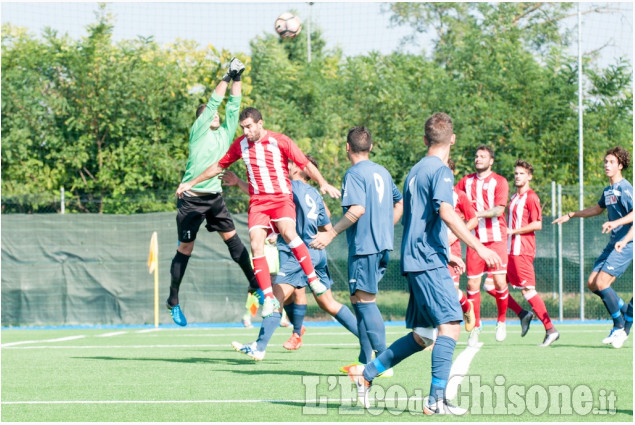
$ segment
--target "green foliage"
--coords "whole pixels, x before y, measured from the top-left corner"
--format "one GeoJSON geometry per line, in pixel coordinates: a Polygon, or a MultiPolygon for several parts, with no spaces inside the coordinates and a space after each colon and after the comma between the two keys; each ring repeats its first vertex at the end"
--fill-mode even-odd
{"type": "MultiPolygon", "coordinates": [[[[570,3],[395,3],[388,5],[394,24],[412,26],[414,39],[419,32],[433,32],[436,40],[429,52],[416,55],[397,52],[344,57],[340,49],[328,50],[319,28],[311,28],[312,62],[307,63],[307,27],[296,39],[284,40],[271,33],[251,40],[252,56],[238,55],[248,65],[243,80],[243,105],[260,108],[267,128],[287,134],[305,151],[315,156],[326,179],[337,186],[349,165],[345,155],[345,139],[349,127],[367,125],[374,137],[372,159],[386,166],[400,187],[410,167],[426,154],[422,133],[425,120],[432,112],[447,111],[454,119],[457,141],[452,154],[460,176],[473,170],[474,149],[485,142],[496,150],[495,171],[511,179],[515,160],[521,156],[535,166],[534,186],[548,187],[552,180],[567,186],[577,186],[578,162],[577,60],[565,54],[569,36],[557,24],[570,13],[570,3]]],[[[231,53],[211,46],[201,49],[192,41],[180,40],[165,48],[146,38],[112,43],[112,18],[102,6],[86,37],[76,41],[47,29],[40,40],[9,24],[2,27],[2,190],[6,198],[45,191],[46,205],[64,185],[73,210],[126,213],[173,209],[172,194],[181,177],[187,157],[187,135],[196,105],[207,100],[231,53]]],[[[603,152],[617,144],[629,148],[633,139],[632,114],[632,65],[622,59],[602,70],[585,58],[584,143],[584,184],[590,187],[602,187],[607,182],[602,169],[603,152]]],[[[338,201],[326,200],[331,210],[338,211],[338,201]]],[[[245,208],[244,198],[233,205],[237,211],[245,208]]],[[[238,163],[233,170],[243,176],[245,167],[238,163]]],[[[624,177],[633,180],[630,166],[624,177]]],[[[576,204],[573,193],[565,202],[576,204]]],[[[240,196],[230,189],[229,196],[240,196]]]]}
{"type": "Polygon", "coordinates": [[[224,63],[231,57],[228,51],[219,52],[212,47],[200,51],[193,42],[179,41],[163,49],[150,39],[128,40],[113,44],[111,18],[102,6],[96,23],[87,27],[88,35],[80,40],[74,40],[47,29],[40,41],[20,29],[5,24],[2,29],[2,127],[3,139],[2,162],[2,189],[5,196],[20,196],[43,191],[52,196],[64,186],[71,211],[89,212],[126,213],[171,209],[175,203],[164,193],[173,191],[180,179],[187,159],[188,132],[198,103],[207,101],[224,63]]]}

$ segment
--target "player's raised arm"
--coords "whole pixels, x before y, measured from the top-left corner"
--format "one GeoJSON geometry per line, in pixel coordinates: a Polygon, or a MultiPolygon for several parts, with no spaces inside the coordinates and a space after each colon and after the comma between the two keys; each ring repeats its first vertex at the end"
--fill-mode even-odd
{"type": "Polygon", "coordinates": [[[339,190],[333,186],[328,183],[324,178],[320,172],[313,164],[309,162],[306,166],[303,171],[312,179],[319,185],[322,194],[327,194],[333,198],[340,198],[341,194],[339,190]]]}
{"type": "Polygon", "coordinates": [[[439,214],[441,218],[452,232],[462,241],[467,245],[475,250],[480,257],[484,260],[489,267],[493,268],[500,267],[502,263],[500,257],[493,251],[485,247],[467,228],[465,224],[454,210],[453,206],[443,201],[439,209],[439,214]]]}
{"type": "MultiPolygon", "coordinates": [[[[241,76],[245,69],[244,65],[238,58],[233,58],[229,66],[227,74],[233,81],[230,90],[230,96],[225,108],[225,120],[221,127],[227,131],[227,136],[226,141],[231,142],[238,126],[238,120],[241,101],[241,93],[242,87],[241,80],[241,76]]],[[[228,145],[223,148],[227,149],[228,145]]]]}
{"type": "Polygon", "coordinates": [[[176,194],[178,198],[182,197],[184,192],[189,191],[192,187],[201,182],[209,179],[219,174],[223,171],[223,168],[219,166],[219,162],[216,162],[210,166],[206,169],[199,175],[193,179],[187,182],[181,183],[177,189],[176,194]]]}
{"type": "Polygon", "coordinates": [[[597,204],[588,208],[581,210],[573,212],[569,212],[566,214],[552,221],[552,224],[556,224],[565,223],[574,217],[585,218],[596,216],[602,213],[605,210],[597,204]]]}

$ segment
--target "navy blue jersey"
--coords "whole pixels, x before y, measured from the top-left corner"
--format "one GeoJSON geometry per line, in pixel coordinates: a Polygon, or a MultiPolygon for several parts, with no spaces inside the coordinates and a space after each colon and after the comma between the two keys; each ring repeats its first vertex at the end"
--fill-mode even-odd
{"type": "MultiPolygon", "coordinates": [[[[618,182],[605,188],[598,204],[602,208],[607,208],[608,220],[613,221],[623,217],[628,214],[633,210],[633,187],[625,178],[618,182]]],[[[622,239],[628,232],[632,226],[632,223],[617,227],[611,231],[611,243],[614,243],[622,239]]]]}
{"type": "Polygon", "coordinates": [[[394,241],[393,205],[401,200],[402,196],[394,183],[390,174],[384,167],[369,160],[364,160],[349,168],[344,177],[342,187],[342,204],[344,214],[353,205],[359,205],[365,207],[365,212],[358,221],[346,230],[349,252],[349,256],[373,254],[393,249],[394,241]]]}
{"type": "MultiPolygon", "coordinates": [[[[292,180],[291,183],[294,203],[296,210],[296,231],[306,245],[313,241],[313,236],[317,235],[319,226],[323,226],[329,224],[330,220],[326,212],[323,198],[315,188],[299,180],[292,180]]],[[[290,250],[282,237],[278,235],[278,249],[288,251],[290,250]]]]}
{"type": "Polygon", "coordinates": [[[454,179],[451,170],[437,156],[426,156],[411,169],[404,183],[404,211],[402,221],[404,227],[402,243],[401,262],[401,270],[403,274],[410,272],[419,272],[429,270],[447,265],[449,256],[448,248],[447,227],[439,215],[439,209],[443,201],[453,207],[453,189],[454,179]]]}

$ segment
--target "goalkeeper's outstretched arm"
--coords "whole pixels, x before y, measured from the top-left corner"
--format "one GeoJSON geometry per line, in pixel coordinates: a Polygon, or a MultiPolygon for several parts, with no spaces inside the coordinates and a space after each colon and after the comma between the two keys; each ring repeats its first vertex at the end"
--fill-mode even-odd
{"type": "Polygon", "coordinates": [[[188,191],[194,186],[203,181],[205,181],[221,173],[224,169],[216,162],[210,166],[199,175],[190,181],[186,182],[180,184],[176,191],[176,195],[178,198],[182,198],[184,192],[188,191]]]}

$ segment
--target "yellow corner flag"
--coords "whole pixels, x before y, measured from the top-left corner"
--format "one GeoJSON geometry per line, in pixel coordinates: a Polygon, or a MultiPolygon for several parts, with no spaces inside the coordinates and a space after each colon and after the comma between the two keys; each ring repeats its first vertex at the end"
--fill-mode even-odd
{"type": "Polygon", "coordinates": [[[159,287],[158,264],[158,236],[156,230],[152,235],[150,243],[150,248],[148,260],[147,264],[149,268],[149,272],[150,274],[154,273],[154,316],[155,328],[158,328],[159,322],[159,287]]]}
{"type": "Polygon", "coordinates": [[[152,235],[150,243],[150,248],[148,260],[149,273],[151,274],[155,271],[158,266],[158,238],[156,230],[152,235]]]}

